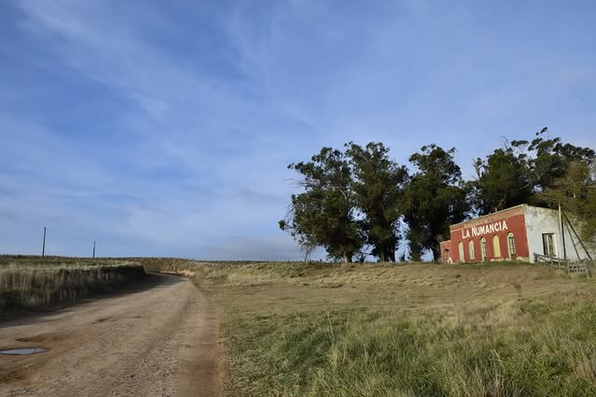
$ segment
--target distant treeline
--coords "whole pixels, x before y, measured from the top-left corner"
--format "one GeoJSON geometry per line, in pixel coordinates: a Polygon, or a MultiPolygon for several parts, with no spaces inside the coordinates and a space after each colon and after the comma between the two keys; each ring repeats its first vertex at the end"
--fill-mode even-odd
{"type": "Polygon", "coordinates": [[[301,175],[297,182],[302,192],[292,195],[290,209],[279,225],[281,229],[290,233],[308,254],[318,247],[324,247],[330,259],[348,262],[371,255],[383,262],[396,260],[395,253],[401,239],[407,240],[408,259],[418,262],[425,251],[431,252],[434,260],[440,259],[439,242],[449,238],[449,225],[478,215],[482,215],[524,203],[551,208],[559,204],[585,221],[582,233],[590,241],[596,234],[596,213],[595,150],[563,142],[560,137],[550,138],[546,126],[530,140],[514,140],[506,143],[484,158],[477,158],[474,162],[475,176],[470,180],[464,180],[459,166],[454,160],[455,148],[444,149],[434,144],[425,145],[410,157],[411,170],[389,158],[389,148],[378,142],[372,142],[363,147],[349,141],[342,150],[325,147],[309,161],[289,164],[288,168],[296,171],[301,175]]]}

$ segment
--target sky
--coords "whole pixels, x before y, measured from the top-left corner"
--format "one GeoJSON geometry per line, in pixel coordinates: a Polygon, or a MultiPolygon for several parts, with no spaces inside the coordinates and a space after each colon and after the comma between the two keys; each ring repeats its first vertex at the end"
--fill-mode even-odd
{"type": "Polygon", "coordinates": [[[276,0],[240,1],[0,0],[0,254],[41,254],[43,227],[47,226],[47,255],[90,256],[96,240],[98,256],[169,256],[216,260],[296,260],[304,257],[291,237],[278,229],[277,221],[285,217],[291,194],[298,192],[289,163],[307,160],[325,146],[340,148],[347,142],[383,141],[396,161],[406,165],[410,155],[428,143],[457,148],[456,158],[466,178],[472,177],[472,159],[488,155],[506,139],[529,139],[544,126],[568,143],[596,148],[596,1],[374,1],[276,0]]]}

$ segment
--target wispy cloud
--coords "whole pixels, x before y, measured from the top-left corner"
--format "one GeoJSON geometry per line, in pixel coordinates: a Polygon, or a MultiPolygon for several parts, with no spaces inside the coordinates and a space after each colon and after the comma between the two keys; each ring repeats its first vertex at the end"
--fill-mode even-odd
{"type": "Polygon", "coordinates": [[[277,220],[284,216],[292,189],[287,163],[307,159],[323,146],[340,146],[345,142],[384,141],[398,161],[405,162],[410,154],[428,141],[458,148],[462,166],[500,145],[501,136],[520,137],[546,125],[575,143],[593,146],[595,61],[589,40],[595,29],[584,16],[594,10],[519,5],[435,4],[413,1],[376,3],[375,7],[314,0],[256,2],[152,3],[145,2],[35,0],[9,2],[1,6],[11,18],[2,24],[0,43],[0,167],[0,220],[11,227],[0,229],[1,251],[37,252],[35,237],[43,224],[51,224],[55,250],[67,255],[87,252],[90,239],[99,239],[106,255],[138,253],[203,257],[277,259],[301,257],[292,239],[277,229],[277,220]],[[533,29],[527,23],[548,24],[548,30],[533,29]]]}

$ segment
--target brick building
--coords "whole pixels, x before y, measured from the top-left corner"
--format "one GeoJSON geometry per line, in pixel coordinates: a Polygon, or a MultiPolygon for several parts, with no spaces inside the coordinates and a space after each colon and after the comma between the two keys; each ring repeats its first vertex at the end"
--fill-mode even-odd
{"type": "Polygon", "coordinates": [[[573,236],[570,226],[562,221],[559,211],[551,209],[537,207],[523,204],[500,211],[468,221],[456,224],[450,226],[450,240],[441,243],[441,262],[446,263],[457,263],[508,260],[535,261],[535,254],[551,257],[573,260],[585,259],[585,253],[582,257],[581,247],[578,250],[579,240],[573,236]]]}

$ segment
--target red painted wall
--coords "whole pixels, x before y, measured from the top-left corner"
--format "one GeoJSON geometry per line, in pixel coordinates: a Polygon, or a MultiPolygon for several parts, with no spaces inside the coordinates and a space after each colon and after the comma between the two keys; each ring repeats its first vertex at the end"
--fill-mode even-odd
{"type": "Polygon", "coordinates": [[[465,262],[478,262],[482,260],[481,245],[481,240],[484,236],[486,240],[486,260],[502,260],[509,259],[509,255],[507,237],[508,233],[513,233],[516,247],[516,259],[523,260],[529,259],[529,252],[524,213],[524,206],[518,206],[463,223],[451,226],[450,231],[451,236],[450,245],[450,257],[454,263],[465,262]],[[493,247],[493,236],[497,234],[500,244],[501,256],[496,258],[493,247]],[[471,239],[474,245],[475,255],[474,259],[470,258],[469,245],[471,239]],[[464,249],[464,259],[460,258],[459,251],[459,243],[463,241],[464,249]]]}
{"type": "Polygon", "coordinates": [[[444,241],[440,243],[441,258],[441,262],[444,263],[450,263],[448,258],[453,258],[452,256],[451,249],[452,251],[451,245],[451,241],[444,241]]]}

